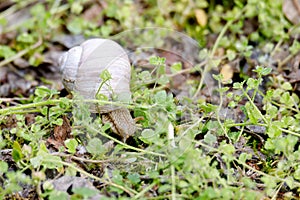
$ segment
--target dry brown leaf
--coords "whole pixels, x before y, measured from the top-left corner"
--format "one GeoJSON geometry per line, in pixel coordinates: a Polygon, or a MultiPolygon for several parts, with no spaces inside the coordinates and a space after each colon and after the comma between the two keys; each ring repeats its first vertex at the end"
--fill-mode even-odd
{"type": "Polygon", "coordinates": [[[207,16],[204,10],[202,9],[196,9],[195,12],[195,16],[197,21],[199,25],[203,27],[206,26],[207,22],[207,16]]]}
{"type": "Polygon", "coordinates": [[[234,71],[233,71],[232,67],[228,64],[226,64],[222,66],[220,73],[221,74],[223,75],[222,83],[227,83],[233,76],[234,71]]]}
{"type": "Polygon", "coordinates": [[[101,13],[103,12],[103,8],[98,4],[93,4],[91,7],[86,10],[83,14],[83,18],[87,21],[96,22],[99,26],[103,24],[103,18],[101,13]]]}
{"type": "Polygon", "coordinates": [[[300,22],[300,0],[284,0],[283,5],[283,11],[285,15],[288,19],[290,21],[294,24],[299,24],[300,22]]]}
{"type": "Polygon", "coordinates": [[[52,145],[56,148],[58,149],[59,147],[64,145],[64,141],[68,138],[70,138],[71,128],[70,122],[66,116],[63,116],[63,124],[60,126],[55,126],[54,129],[53,138],[49,138],[48,137],[47,142],[52,145]]]}

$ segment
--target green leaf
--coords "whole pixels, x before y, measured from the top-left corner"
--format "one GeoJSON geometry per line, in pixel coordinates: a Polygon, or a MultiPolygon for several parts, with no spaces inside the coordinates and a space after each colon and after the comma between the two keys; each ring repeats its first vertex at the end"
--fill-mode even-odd
{"type": "Polygon", "coordinates": [[[159,138],[158,134],[157,134],[151,129],[144,129],[142,132],[140,137],[138,138],[141,139],[144,143],[149,144],[150,144],[155,141],[159,138]]]}
{"type": "Polygon", "coordinates": [[[85,23],[82,18],[78,17],[75,18],[68,23],[67,24],[67,28],[71,33],[76,34],[81,34],[83,31],[84,27],[84,23],[85,23]]]}
{"type": "Polygon", "coordinates": [[[76,168],[76,164],[74,163],[70,165],[72,165],[75,167],[66,167],[65,170],[65,174],[63,175],[68,176],[76,176],[77,174],[77,170],[74,168],[76,168]]]}
{"type": "Polygon", "coordinates": [[[4,161],[0,160],[0,175],[2,173],[6,173],[8,169],[8,164],[4,161]]]}
{"type": "Polygon", "coordinates": [[[267,68],[260,66],[256,66],[256,69],[252,71],[256,72],[261,75],[264,76],[268,75],[270,72],[271,74],[272,68],[267,67],[267,68]]]}
{"type": "Polygon", "coordinates": [[[92,154],[95,155],[100,155],[105,153],[106,151],[106,150],[102,144],[102,141],[98,138],[92,138],[88,143],[88,145],[86,147],[87,151],[92,154]]]}
{"type": "Polygon", "coordinates": [[[18,121],[24,122],[25,120],[25,116],[23,115],[18,114],[16,115],[15,116],[18,121]]]}
{"type": "Polygon", "coordinates": [[[22,150],[20,144],[16,141],[14,141],[13,146],[12,156],[15,162],[16,162],[20,161],[23,157],[23,156],[22,150]]]}
{"type": "Polygon", "coordinates": [[[244,178],[243,176],[242,181],[245,185],[247,187],[251,188],[255,187],[256,183],[253,182],[251,178],[245,177],[244,178]]]}
{"type": "Polygon", "coordinates": [[[219,199],[218,197],[219,195],[217,191],[216,193],[216,189],[213,188],[209,186],[210,187],[208,187],[202,192],[201,193],[200,199],[204,199],[202,200],[209,199],[219,199]]]}
{"type": "Polygon", "coordinates": [[[286,137],[282,138],[278,138],[276,142],[275,153],[278,154],[282,152],[285,154],[283,155],[289,156],[294,151],[294,147],[296,144],[298,140],[299,139],[295,136],[291,135],[287,135],[286,137]]]}
{"type": "Polygon", "coordinates": [[[185,188],[189,187],[189,183],[183,180],[181,180],[179,181],[177,186],[180,188],[185,188]]]}
{"type": "Polygon", "coordinates": [[[43,190],[48,191],[50,191],[54,189],[54,185],[49,181],[45,181],[43,184],[43,190]]]}
{"type": "Polygon", "coordinates": [[[233,61],[231,60],[235,59],[236,55],[236,52],[232,50],[228,49],[226,52],[226,55],[229,61],[233,61]]]}
{"type": "Polygon", "coordinates": [[[289,106],[293,106],[293,100],[290,95],[289,92],[285,92],[281,95],[280,99],[280,103],[282,103],[289,106]]]}
{"type": "Polygon", "coordinates": [[[295,55],[300,49],[300,43],[296,40],[295,39],[292,45],[292,47],[291,45],[289,49],[293,55],[295,55]]]}
{"type": "Polygon", "coordinates": [[[142,72],[138,75],[139,79],[140,79],[145,82],[152,80],[151,79],[151,75],[149,71],[144,71],[142,72]]]}
{"type": "Polygon", "coordinates": [[[98,191],[96,191],[96,190],[85,187],[80,187],[82,188],[72,188],[72,192],[74,192],[74,194],[78,194],[82,196],[83,197],[85,198],[83,199],[89,199],[87,198],[92,197],[96,195],[97,193],[98,195],[98,191]]]}
{"type": "Polygon", "coordinates": [[[165,90],[163,90],[158,92],[157,92],[154,97],[156,103],[164,105],[166,102],[167,98],[167,94],[165,90]]]}
{"type": "Polygon", "coordinates": [[[264,149],[270,150],[274,150],[275,148],[275,140],[273,139],[268,138],[264,146],[266,148],[264,149]]]}
{"type": "Polygon", "coordinates": [[[261,115],[260,115],[259,111],[256,110],[253,105],[248,102],[245,105],[245,110],[246,108],[247,115],[250,120],[251,123],[256,124],[257,124],[257,122],[261,119],[261,115]]]}
{"type": "Polygon", "coordinates": [[[60,118],[53,120],[52,123],[59,126],[62,126],[63,122],[63,119],[61,118],[60,118]]]}
{"type": "Polygon", "coordinates": [[[158,189],[158,192],[161,193],[165,193],[169,191],[171,191],[171,185],[167,184],[163,184],[165,185],[161,185],[158,189]]]}
{"type": "Polygon", "coordinates": [[[102,80],[102,82],[105,82],[111,79],[112,79],[112,77],[110,73],[107,69],[106,69],[102,71],[100,75],[100,77],[102,80]]]}
{"type": "Polygon", "coordinates": [[[156,68],[158,69],[156,70],[158,75],[165,75],[166,73],[166,67],[164,65],[160,65],[156,68]]]}
{"type": "Polygon", "coordinates": [[[0,25],[3,27],[7,25],[7,23],[8,23],[6,18],[1,17],[0,20],[0,25]]]}
{"type": "Polygon", "coordinates": [[[237,142],[238,137],[239,139],[240,133],[241,132],[230,131],[232,132],[228,132],[228,135],[231,140],[235,142],[237,142]]]}
{"type": "Polygon", "coordinates": [[[118,6],[114,3],[111,2],[105,11],[106,11],[106,15],[111,18],[116,17],[119,11],[119,10],[118,6]]]}
{"type": "Polygon", "coordinates": [[[229,90],[231,88],[227,87],[220,87],[222,88],[218,88],[217,91],[222,94],[223,94],[229,90]]]}
{"type": "Polygon", "coordinates": [[[131,174],[128,174],[127,177],[130,182],[134,185],[138,184],[141,180],[139,174],[135,173],[131,174]]]}
{"type": "Polygon", "coordinates": [[[212,68],[217,68],[221,62],[221,59],[211,59],[209,60],[208,61],[208,66],[212,68]]]}
{"type": "Polygon", "coordinates": [[[112,174],[112,178],[113,182],[114,182],[120,185],[124,185],[124,181],[122,175],[121,175],[119,170],[113,170],[112,174]]]}
{"type": "Polygon", "coordinates": [[[107,96],[101,93],[97,93],[96,95],[96,99],[99,100],[108,101],[109,99],[107,96]]]}
{"type": "Polygon", "coordinates": [[[223,75],[221,74],[215,75],[217,74],[213,74],[212,76],[215,80],[220,81],[222,81],[223,77],[223,75]]]}
{"type": "Polygon", "coordinates": [[[55,169],[63,167],[62,161],[60,157],[51,155],[49,154],[45,154],[42,158],[42,165],[46,168],[51,169],[55,169]]]}
{"type": "Polygon", "coordinates": [[[295,122],[295,118],[294,118],[290,116],[283,116],[281,120],[283,122],[282,126],[283,128],[287,128],[293,125],[294,123],[298,123],[296,122],[295,122]]]}
{"type": "Polygon", "coordinates": [[[165,75],[161,75],[157,81],[157,83],[161,85],[165,85],[169,83],[169,78],[165,75]]]}
{"type": "Polygon", "coordinates": [[[287,90],[292,90],[293,89],[291,84],[288,82],[284,82],[281,86],[282,89],[287,90]]]}
{"type": "Polygon", "coordinates": [[[43,17],[45,14],[46,13],[45,8],[43,4],[37,4],[30,9],[30,13],[34,16],[36,16],[38,18],[43,18],[43,17]]]}
{"type": "Polygon", "coordinates": [[[204,140],[207,144],[212,145],[217,141],[217,137],[209,132],[204,136],[204,140]]]}
{"type": "Polygon", "coordinates": [[[80,1],[73,1],[75,2],[71,4],[71,13],[73,13],[77,15],[81,13],[83,9],[83,6],[82,6],[80,1]]]}
{"type": "Polygon", "coordinates": [[[78,143],[76,139],[72,138],[73,139],[68,139],[64,141],[65,144],[67,148],[68,152],[74,154],[76,151],[76,149],[78,145],[78,143]]]}
{"type": "Polygon", "coordinates": [[[0,58],[8,59],[9,58],[15,55],[17,53],[8,46],[0,45],[0,58]]]}
{"type": "Polygon", "coordinates": [[[282,132],[282,131],[278,128],[282,126],[281,122],[277,121],[274,121],[270,124],[269,125],[267,129],[267,134],[270,138],[274,138],[280,136],[282,132]]]}
{"type": "Polygon", "coordinates": [[[160,178],[158,177],[160,176],[159,173],[156,171],[149,171],[151,172],[146,172],[149,177],[149,178],[154,179],[160,178]]]}
{"type": "Polygon", "coordinates": [[[176,62],[172,64],[171,67],[171,72],[174,73],[180,72],[182,69],[182,63],[180,62],[176,62]]]}
{"type": "Polygon", "coordinates": [[[31,165],[35,168],[38,168],[42,163],[43,157],[41,156],[37,156],[30,159],[30,161],[31,165]]]}
{"type": "Polygon", "coordinates": [[[285,182],[290,189],[293,190],[295,187],[294,181],[295,183],[295,181],[292,176],[289,176],[285,178],[285,182]]]}
{"type": "Polygon", "coordinates": [[[270,189],[274,189],[277,185],[277,184],[274,178],[267,176],[263,176],[261,179],[264,183],[266,187],[270,189]]]}
{"type": "Polygon", "coordinates": [[[237,106],[236,102],[232,101],[230,101],[228,105],[230,108],[233,108],[237,106]]]}
{"type": "Polygon", "coordinates": [[[59,200],[57,199],[62,200],[67,200],[69,195],[68,194],[67,192],[54,190],[55,191],[51,191],[49,196],[49,200],[59,200]]]}
{"type": "Polygon", "coordinates": [[[219,146],[221,147],[219,147],[222,152],[226,154],[232,155],[235,151],[235,149],[233,145],[229,144],[226,144],[224,143],[219,146]]]}
{"type": "Polygon", "coordinates": [[[149,58],[149,62],[150,64],[160,66],[165,64],[166,58],[157,56],[153,56],[149,58]]]}
{"type": "Polygon", "coordinates": [[[33,44],[35,41],[35,40],[32,34],[27,34],[29,33],[25,32],[21,34],[17,37],[17,41],[20,42],[29,44],[33,44]]]}
{"type": "Polygon", "coordinates": [[[204,110],[205,113],[209,113],[217,110],[218,106],[208,103],[207,104],[203,104],[199,106],[202,110],[204,110]]]}
{"type": "Polygon", "coordinates": [[[101,35],[104,37],[108,37],[113,31],[113,29],[111,25],[107,25],[105,24],[101,26],[100,29],[101,35]]]}
{"type": "Polygon", "coordinates": [[[44,153],[49,153],[49,152],[45,143],[46,142],[41,142],[40,145],[38,153],[40,156],[41,154],[44,155],[44,153]]]}
{"type": "Polygon", "coordinates": [[[248,87],[246,88],[249,90],[258,88],[259,84],[259,81],[257,79],[249,78],[246,83],[248,87]]]}
{"type": "Polygon", "coordinates": [[[233,84],[233,88],[236,89],[242,89],[243,87],[243,83],[245,82],[241,83],[236,82],[234,83],[233,84]]]}
{"type": "Polygon", "coordinates": [[[232,193],[234,192],[226,188],[222,188],[221,190],[222,196],[224,199],[234,199],[235,195],[236,194],[232,193]]]}
{"type": "Polygon", "coordinates": [[[245,161],[252,158],[252,155],[248,154],[243,152],[244,153],[241,153],[239,157],[239,161],[241,161],[243,163],[247,162],[245,161]]]}
{"type": "Polygon", "coordinates": [[[51,90],[48,88],[44,86],[39,86],[41,87],[37,87],[35,91],[35,95],[39,97],[46,98],[44,97],[50,96],[51,90]]]}
{"type": "Polygon", "coordinates": [[[268,115],[269,115],[271,119],[276,117],[278,113],[278,108],[275,106],[272,105],[268,106],[266,111],[268,115]]]}
{"type": "Polygon", "coordinates": [[[295,179],[298,179],[296,180],[300,181],[300,166],[298,166],[298,167],[295,171],[293,175],[295,179]]]}

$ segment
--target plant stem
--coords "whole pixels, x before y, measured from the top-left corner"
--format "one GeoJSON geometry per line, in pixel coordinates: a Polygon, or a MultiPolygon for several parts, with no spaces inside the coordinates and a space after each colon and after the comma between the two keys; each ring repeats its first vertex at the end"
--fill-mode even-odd
{"type": "Polygon", "coordinates": [[[25,8],[26,7],[30,4],[36,1],[37,0],[28,0],[26,1],[20,1],[16,4],[12,6],[11,6],[0,14],[0,18],[5,18],[14,13],[19,9],[25,8]]]}
{"type": "Polygon", "coordinates": [[[80,162],[95,163],[107,163],[116,161],[116,160],[120,162],[120,158],[116,159],[112,159],[100,160],[96,160],[88,159],[81,157],[79,157],[68,154],[60,152],[55,152],[51,153],[51,155],[56,156],[65,157],[69,158],[73,160],[82,161],[80,162]]]}
{"type": "Polygon", "coordinates": [[[38,47],[41,45],[42,45],[42,38],[40,37],[38,41],[36,43],[29,47],[19,52],[13,56],[4,60],[0,62],[0,67],[1,67],[8,64],[9,63],[17,59],[18,58],[19,58],[28,53],[29,51],[38,47]]]}
{"type": "Polygon", "coordinates": [[[297,54],[300,52],[298,51],[297,53],[288,55],[284,60],[279,62],[278,65],[279,72],[282,72],[282,67],[289,61],[297,54]]]}
{"type": "Polygon", "coordinates": [[[265,117],[264,117],[260,111],[254,103],[251,98],[247,93],[247,91],[246,93],[243,89],[243,92],[246,97],[250,103],[256,111],[257,112],[258,112],[262,120],[267,124],[268,124],[268,122],[265,117]]]}
{"type": "Polygon", "coordinates": [[[133,198],[135,200],[135,199],[139,199],[148,191],[154,186],[156,185],[156,182],[155,181],[146,187],[140,192],[136,194],[133,198]]]}
{"type": "MultiPolygon", "coordinates": [[[[253,123],[249,122],[244,122],[242,123],[236,123],[230,124],[226,124],[226,127],[231,128],[229,127],[243,126],[254,125],[253,123]]],[[[263,126],[267,127],[269,125],[266,124],[259,123],[255,124],[255,125],[259,126],[263,126]]]]}
{"type": "MultiPolygon", "coordinates": [[[[27,109],[31,109],[36,108],[41,106],[56,105],[60,103],[63,103],[67,101],[67,103],[75,103],[79,102],[103,104],[107,104],[125,107],[132,109],[136,107],[137,105],[130,105],[118,102],[107,101],[103,100],[88,99],[80,100],[69,99],[63,98],[65,99],[49,99],[41,102],[31,103],[25,105],[21,105],[9,107],[1,109],[0,110],[0,115],[7,115],[14,114],[17,112],[24,112],[22,113],[31,112],[36,112],[40,111],[36,109],[34,110],[25,110],[27,109]]],[[[153,104],[155,105],[148,106],[137,106],[139,107],[145,109],[151,109],[149,108],[154,107],[157,105],[153,104]]]]}
{"type": "Polygon", "coordinates": [[[163,157],[168,157],[164,154],[158,153],[150,151],[149,151],[142,149],[134,147],[120,141],[109,135],[104,132],[99,131],[94,128],[89,126],[90,125],[86,123],[85,126],[89,128],[92,131],[96,133],[98,133],[111,140],[119,144],[128,149],[134,150],[140,152],[147,154],[151,154],[151,155],[163,157]]]}
{"type": "Polygon", "coordinates": [[[15,106],[6,108],[0,110],[0,115],[8,115],[16,111],[24,110],[38,107],[42,106],[51,105],[55,105],[61,102],[63,102],[59,99],[50,99],[52,100],[48,100],[40,102],[33,103],[22,105],[15,106]]]}
{"type": "Polygon", "coordinates": [[[279,128],[281,131],[287,133],[300,137],[300,134],[292,131],[281,128],[279,128]]]}
{"type": "Polygon", "coordinates": [[[171,192],[172,196],[172,200],[176,200],[176,186],[175,173],[175,169],[174,165],[171,165],[171,175],[172,187],[171,192]]]}
{"type": "Polygon", "coordinates": [[[199,93],[203,85],[204,80],[206,75],[210,69],[209,60],[212,60],[214,55],[216,51],[219,46],[220,42],[227,30],[232,24],[236,19],[240,18],[240,17],[244,12],[246,10],[246,6],[239,12],[241,13],[237,14],[235,18],[231,20],[227,21],[227,22],[223,28],[218,36],[218,37],[214,45],[212,50],[209,55],[206,62],[208,63],[208,64],[206,64],[202,73],[202,75],[199,84],[195,93],[193,96],[193,99],[195,99],[199,93]]]}
{"type": "MultiPolygon", "coordinates": [[[[217,110],[216,115],[217,113],[216,117],[219,124],[219,125],[227,138],[228,138],[230,144],[232,144],[232,142],[230,138],[227,133],[226,129],[225,129],[223,124],[222,123],[220,119],[220,117],[218,113],[220,113],[223,103],[223,92],[219,91],[220,97],[220,102],[218,107],[217,110]]],[[[218,87],[220,91],[222,89],[221,82],[222,81],[218,80],[218,87]]]]}

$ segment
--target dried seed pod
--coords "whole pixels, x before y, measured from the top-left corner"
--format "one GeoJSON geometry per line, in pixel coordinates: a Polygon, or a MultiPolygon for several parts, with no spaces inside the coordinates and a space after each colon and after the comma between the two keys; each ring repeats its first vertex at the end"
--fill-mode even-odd
{"type": "MultiPolygon", "coordinates": [[[[106,39],[90,39],[78,46],[72,48],[61,57],[59,62],[64,86],[70,92],[72,91],[81,95],[86,99],[95,99],[97,94],[101,94],[106,96],[111,100],[113,96],[123,100],[125,99],[130,100],[131,96],[130,87],[131,66],[127,55],[123,48],[114,41],[106,39]],[[101,80],[100,75],[106,69],[112,77],[109,80],[103,84],[103,80],[101,80]]],[[[95,105],[91,105],[91,112],[104,114],[111,120],[105,120],[112,122],[114,132],[122,136],[125,141],[127,137],[134,134],[135,130],[134,122],[128,110],[125,108],[109,105],[99,107],[95,105]],[[117,119],[120,112],[123,113],[121,118],[124,120],[117,119]]]]}

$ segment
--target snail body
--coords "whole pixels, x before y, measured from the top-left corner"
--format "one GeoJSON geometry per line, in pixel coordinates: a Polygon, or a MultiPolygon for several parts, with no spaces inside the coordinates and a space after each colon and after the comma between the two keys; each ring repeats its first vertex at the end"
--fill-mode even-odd
{"type": "MultiPolygon", "coordinates": [[[[86,99],[95,99],[98,94],[104,95],[111,100],[115,97],[123,100],[125,99],[129,101],[131,97],[130,84],[131,66],[127,55],[124,49],[114,41],[106,39],[90,39],[77,46],[72,48],[61,57],[59,61],[63,84],[68,91],[77,93],[86,99]],[[104,69],[108,71],[111,77],[112,78],[104,83],[100,76],[104,69]]],[[[126,139],[129,136],[134,134],[135,130],[134,122],[127,108],[109,105],[100,106],[92,105],[90,107],[91,112],[96,113],[100,113],[104,116],[103,121],[112,123],[112,130],[126,139]],[[117,117],[122,115],[122,117],[117,117]]]]}

